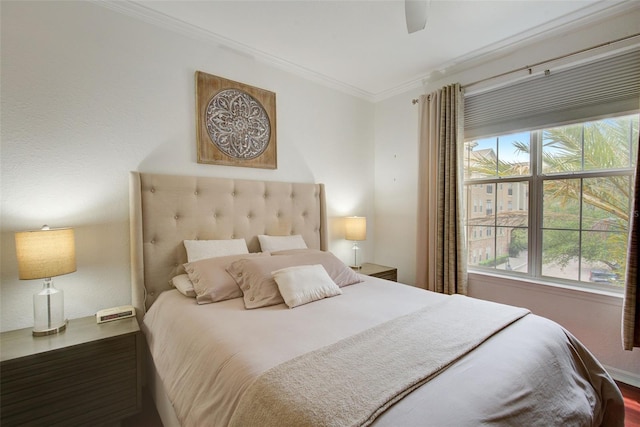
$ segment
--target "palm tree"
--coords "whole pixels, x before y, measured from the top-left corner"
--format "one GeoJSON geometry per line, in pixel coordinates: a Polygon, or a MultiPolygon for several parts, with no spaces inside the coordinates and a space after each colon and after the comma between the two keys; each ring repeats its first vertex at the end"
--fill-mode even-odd
{"type": "MultiPolygon", "coordinates": [[[[638,135],[638,120],[623,118],[590,122],[583,124],[554,128],[543,132],[542,173],[559,173],[602,170],[612,170],[630,167],[635,156],[632,149],[633,134],[638,135]]],[[[584,203],[618,218],[626,224],[629,219],[629,198],[631,190],[628,177],[613,176],[606,178],[589,178],[582,180],[549,180],[545,182],[545,196],[548,194],[564,204],[568,199],[579,200],[580,192],[580,184],[582,184],[582,198],[584,203]]],[[[520,143],[517,148],[529,148],[520,143]]]]}

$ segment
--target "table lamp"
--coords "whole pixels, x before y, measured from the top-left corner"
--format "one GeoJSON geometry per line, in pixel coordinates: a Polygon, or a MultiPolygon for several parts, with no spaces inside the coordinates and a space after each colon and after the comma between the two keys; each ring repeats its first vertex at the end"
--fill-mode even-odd
{"type": "Polygon", "coordinates": [[[52,277],[75,272],[76,268],[74,232],[71,228],[52,229],[45,225],[41,230],[19,232],[15,233],[16,252],[19,271],[19,279],[23,280],[36,279],[44,279],[42,290],[34,295],[33,299],[34,309],[34,321],[33,336],[41,336],[55,334],[65,329],[67,321],[64,316],[64,300],[62,290],[56,289],[53,284],[52,277]]]}
{"type": "Polygon", "coordinates": [[[358,241],[362,241],[366,240],[366,217],[351,216],[345,218],[345,239],[353,241],[354,261],[353,268],[359,269],[361,266],[358,261],[357,256],[357,251],[359,250],[358,241]]]}

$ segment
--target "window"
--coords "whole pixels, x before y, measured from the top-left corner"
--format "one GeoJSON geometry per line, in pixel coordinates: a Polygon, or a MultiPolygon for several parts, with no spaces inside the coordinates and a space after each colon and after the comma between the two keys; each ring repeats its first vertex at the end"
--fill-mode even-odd
{"type": "Polygon", "coordinates": [[[507,183],[506,190],[494,192],[496,206],[506,202],[509,210],[493,212],[494,199],[486,199],[486,211],[465,208],[465,227],[469,229],[486,229],[485,237],[467,242],[470,251],[484,250],[484,260],[469,256],[469,267],[549,280],[610,288],[622,288],[626,264],[629,217],[635,163],[638,147],[639,113],[480,139],[465,141],[465,200],[483,195],[475,184],[481,183],[488,188],[507,183]]]}

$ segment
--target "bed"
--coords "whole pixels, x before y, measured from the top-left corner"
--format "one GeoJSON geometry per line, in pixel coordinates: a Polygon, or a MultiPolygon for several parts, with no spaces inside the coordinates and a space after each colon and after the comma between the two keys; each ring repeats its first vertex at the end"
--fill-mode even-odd
{"type": "Polygon", "coordinates": [[[130,176],[132,295],[148,346],[148,385],[165,426],[268,426],[272,425],[321,426],[373,425],[378,426],[535,426],[624,426],[624,408],[620,391],[602,366],[577,339],[557,324],[522,309],[461,296],[447,296],[353,272],[328,251],[325,187],[321,184],[273,182],[155,174],[132,172],[130,176]],[[247,245],[235,252],[231,245],[247,245]]]}

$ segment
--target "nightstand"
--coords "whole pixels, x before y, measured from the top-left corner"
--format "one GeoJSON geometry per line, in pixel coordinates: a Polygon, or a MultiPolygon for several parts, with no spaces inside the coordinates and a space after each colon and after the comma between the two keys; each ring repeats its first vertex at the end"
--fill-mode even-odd
{"type": "Polygon", "coordinates": [[[66,330],[56,335],[33,337],[31,328],[0,333],[0,424],[5,427],[19,425],[41,426],[62,425],[102,425],[116,422],[141,410],[141,366],[142,338],[136,317],[98,324],[94,315],[85,318],[70,320],[66,330]]]}
{"type": "Polygon", "coordinates": [[[391,267],[370,263],[363,263],[360,269],[353,269],[357,272],[366,275],[376,277],[393,281],[397,281],[397,268],[391,267]]]}

